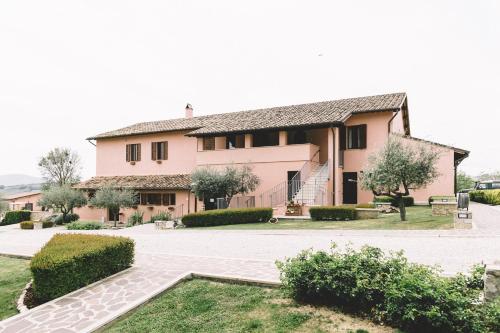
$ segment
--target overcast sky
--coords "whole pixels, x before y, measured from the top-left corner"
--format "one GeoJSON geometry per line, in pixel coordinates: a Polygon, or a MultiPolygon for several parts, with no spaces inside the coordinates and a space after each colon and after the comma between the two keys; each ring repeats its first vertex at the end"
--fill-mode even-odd
{"type": "Polygon", "coordinates": [[[457,146],[471,151],[471,156],[462,165],[462,169],[470,173],[500,169],[500,1],[437,1],[372,1],[151,1],[17,1],[0,1],[0,173],[22,173],[38,175],[37,160],[44,153],[56,146],[70,147],[80,154],[84,163],[83,177],[87,178],[95,174],[95,148],[84,139],[92,135],[138,122],[183,117],[186,102],[193,104],[195,115],[207,114],[403,91],[408,93],[411,129],[414,136],[457,146]]]}

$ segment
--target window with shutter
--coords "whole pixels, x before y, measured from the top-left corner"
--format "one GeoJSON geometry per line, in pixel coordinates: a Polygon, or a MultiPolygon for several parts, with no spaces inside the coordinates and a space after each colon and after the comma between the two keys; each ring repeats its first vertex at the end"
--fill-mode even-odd
{"type": "Polygon", "coordinates": [[[346,148],[346,128],[345,126],[341,126],[340,128],[340,132],[339,137],[340,135],[339,142],[340,150],[345,150],[346,148]]]}
{"type": "Polygon", "coordinates": [[[168,158],[168,142],[164,141],[165,142],[153,142],[152,145],[152,160],[167,160],[168,158]]]}
{"type": "Polygon", "coordinates": [[[139,144],[127,144],[126,147],[126,160],[127,162],[131,162],[140,161],[141,159],[141,145],[139,144]]]}
{"type": "Polygon", "coordinates": [[[365,124],[361,125],[351,126],[347,127],[347,148],[350,149],[365,149],[367,145],[367,126],[368,125],[365,124]]]}
{"type": "Polygon", "coordinates": [[[203,140],[203,150],[215,150],[215,137],[204,137],[203,140]]]}
{"type": "Polygon", "coordinates": [[[167,194],[163,194],[163,205],[170,206],[172,206],[176,204],[176,197],[175,193],[165,193],[167,194]]]}

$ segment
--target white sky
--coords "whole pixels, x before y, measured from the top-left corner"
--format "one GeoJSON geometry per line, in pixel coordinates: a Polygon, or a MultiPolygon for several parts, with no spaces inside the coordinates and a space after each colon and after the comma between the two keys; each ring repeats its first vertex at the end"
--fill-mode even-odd
{"type": "Polygon", "coordinates": [[[83,177],[91,177],[95,171],[95,148],[84,140],[88,136],[143,121],[183,117],[186,102],[192,103],[197,115],[403,91],[408,92],[411,129],[414,136],[454,145],[473,151],[461,168],[470,173],[500,169],[500,108],[497,101],[500,94],[500,1],[436,1],[372,1],[185,1],[33,1],[0,1],[0,173],[24,173],[38,176],[37,159],[54,146],[66,146],[78,151],[84,162],[83,177]]]}

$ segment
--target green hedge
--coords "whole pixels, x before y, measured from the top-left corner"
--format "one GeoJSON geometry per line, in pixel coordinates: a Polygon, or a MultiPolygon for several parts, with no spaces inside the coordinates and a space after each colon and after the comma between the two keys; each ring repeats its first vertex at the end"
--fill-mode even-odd
{"type": "Polygon", "coordinates": [[[272,217],[272,208],[247,208],[243,209],[227,209],[213,210],[189,214],[184,216],[182,219],[182,223],[187,227],[198,227],[213,226],[235,224],[266,222],[272,217]]]}
{"type": "Polygon", "coordinates": [[[355,206],[320,206],[318,207],[311,207],[309,210],[310,215],[312,220],[356,220],[356,211],[355,206]]]}
{"type": "Polygon", "coordinates": [[[98,230],[103,228],[104,226],[102,223],[94,221],[87,221],[89,222],[81,221],[76,221],[66,225],[67,230],[98,230]]]}
{"type": "Polygon", "coordinates": [[[0,225],[8,225],[18,223],[24,221],[29,221],[31,217],[31,211],[25,210],[20,210],[16,211],[9,211],[5,213],[5,217],[4,218],[0,223],[0,225]]]}
{"type": "Polygon", "coordinates": [[[51,221],[43,221],[42,224],[42,228],[50,228],[54,227],[55,223],[51,221]]]}
{"type": "MultiPolygon", "coordinates": [[[[387,196],[375,196],[374,198],[374,202],[377,203],[391,203],[391,206],[398,207],[399,205],[394,198],[387,196]]],[[[404,202],[406,207],[414,206],[414,198],[410,196],[404,196],[403,199],[404,202]]]]}
{"type": "Polygon", "coordinates": [[[495,205],[500,205],[500,190],[475,190],[469,192],[469,196],[471,201],[473,201],[486,204],[495,205]]]}
{"type": "Polygon", "coordinates": [[[453,277],[441,277],[437,269],[421,265],[409,263],[402,253],[392,253],[388,255],[378,248],[365,246],[359,251],[348,248],[344,251],[339,251],[333,246],[333,252],[321,252],[304,251],[296,257],[278,263],[283,288],[291,296],[300,302],[338,307],[346,311],[369,317],[374,320],[399,328],[409,333],[423,332],[430,333],[446,333],[459,332],[464,333],[497,332],[500,325],[500,298],[496,303],[482,304],[480,300],[483,283],[484,266],[475,266],[469,275],[459,274],[453,277]]]}
{"type": "Polygon", "coordinates": [[[69,234],[56,234],[32,259],[30,265],[33,278],[33,288],[34,296],[39,303],[54,299],[130,267],[133,262],[134,254],[134,241],[128,238],[97,235],[69,234]]]}
{"type": "Polygon", "coordinates": [[[24,222],[20,222],[20,228],[25,230],[29,230],[34,229],[34,223],[31,221],[22,221],[24,222]]]}
{"type": "Polygon", "coordinates": [[[356,207],[357,208],[373,209],[377,207],[376,206],[375,204],[367,203],[359,203],[361,204],[357,204],[356,207]]]}

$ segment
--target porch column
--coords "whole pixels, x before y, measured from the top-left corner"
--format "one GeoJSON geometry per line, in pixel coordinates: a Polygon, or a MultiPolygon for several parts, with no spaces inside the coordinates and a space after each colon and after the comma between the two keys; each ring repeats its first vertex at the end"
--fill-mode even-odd
{"type": "Polygon", "coordinates": [[[328,128],[327,131],[328,141],[327,139],[328,165],[329,165],[328,176],[329,179],[327,188],[328,202],[329,204],[331,201],[335,206],[335,202],[332,201],[332,197],[335,193],[334,189],[335,185],[334,173],[335,163],[334,155],[335,137],[335,133],[333,128],[328,128]]]}
{"type": "Polygon", "coordinates": [[[287,145],[287,131],[279,131],[279,146],[283,146],[287,145]]]}
{"type": "Polygon", "coordinates": [[[253,145],[253,135],[251,134],[245,134],[245,140],[244,147],[247,148],[251,148],[253,145]]]}
{"type": "Polygon", "coordinates": [[[335,138],[334,143],[335,141],[334,150],[334,166],[335,182],[334,180],[335,205],[341,205],[343,201],[342,195],[343,177],[342,173],[343,169],[340,168],[340,156],[341,152],[340,147],[340,128],[335,128],[334,131],[335,138]]]}

